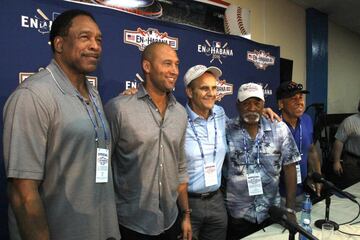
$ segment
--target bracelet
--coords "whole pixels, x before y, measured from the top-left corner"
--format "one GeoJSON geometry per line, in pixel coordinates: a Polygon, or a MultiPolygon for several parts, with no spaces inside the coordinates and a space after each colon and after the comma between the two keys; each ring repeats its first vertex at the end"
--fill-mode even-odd
{"type": "Polygon", "coordinates": [[[287,212],[292,214],[296,215],[296,211],[294,209],[288,208],[284,208],[287,212]]]}
{"type": "Polygon", "coordinates": [[[190,215],[192,211],[192,209],[188,208],[190,209],[186,209],[182,210],[182,214],[185,215],[187,214],[190,215]]]}

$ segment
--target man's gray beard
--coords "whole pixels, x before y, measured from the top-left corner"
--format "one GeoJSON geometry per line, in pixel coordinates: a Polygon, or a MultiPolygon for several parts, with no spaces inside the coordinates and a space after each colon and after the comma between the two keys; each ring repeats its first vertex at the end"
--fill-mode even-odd
{"type": "Polygon", "coordinates": [[[260,114],[259,113],[249,112],[251,113],[246,113],[242,115],[242,118],[245,123],[250,123],[251,120],[249,119],[255,118],[254,122],[259,122],[260,118],[260,114]]]}

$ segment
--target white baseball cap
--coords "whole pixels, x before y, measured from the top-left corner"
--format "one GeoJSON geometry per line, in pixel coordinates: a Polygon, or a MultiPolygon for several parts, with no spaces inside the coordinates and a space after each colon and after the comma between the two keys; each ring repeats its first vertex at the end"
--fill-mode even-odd
{"type": "Polygon", "coordinates": [[[222,75],[222,71],[218,68],[213,66],[207,67],[203,65],[195,65],[188,70],[184,76],[184,83],[186,87],[194,80],[199,77],[203,75],[206,72],[211,72],[215,77],[218,80],[221,75],[222,75]]]}
{"type": "Polygon", "coordinates": [[[249,98],[254,97],[258,98],[264,101],[265,102],[263,89],[261,85],[253,83],[247,83],[241,85],[238,91],[238,99],[241,103],[242,102],[249,98]]]}

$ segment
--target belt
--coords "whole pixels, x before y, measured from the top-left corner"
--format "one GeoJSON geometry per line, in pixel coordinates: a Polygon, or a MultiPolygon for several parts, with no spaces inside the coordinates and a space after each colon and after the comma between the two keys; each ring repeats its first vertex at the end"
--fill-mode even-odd
{"type": "Polygon", "coordinates": [[[188,196],[191,198],[209,199],[210,198],[214,196],[218,191],[217,189],[216,191],[203,193],[196,193],[188,192],[188,196]]]}

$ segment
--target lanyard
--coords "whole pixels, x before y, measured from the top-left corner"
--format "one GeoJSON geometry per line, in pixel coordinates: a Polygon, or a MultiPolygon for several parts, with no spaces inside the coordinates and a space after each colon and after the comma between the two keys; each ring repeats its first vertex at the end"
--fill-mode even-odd
{"type": "MultiPolygon", "coordinates": [[[[248,154],[247,150],[248,151],[246,138],[246,134],[244,129],[242,129],[243,136],[243,140],[244,150],[246,166],[248,166],[250,163],[248,154]]],[[[256,161],[257,165],[260,165],[260,143],[258,138],[256,138],[256,142],[257,154],[256,161]]]]}
{"type": "MultiPolygon", "coordinates": [[[[108,134],[106,130],[105,123],[100,110],[96,103],[95,99],[91,93],[89,90],[90,101],[95,107],[96,111],[98,115],[104,131],[105,144],[107,144],[109,137],[108,139],[108,134]]],[[[95,119],[92,118],[84,99],[77,90],[78,89],[75,89],[77,97],[78,97],[84,106],[86,110],[92,124],[94,128],[95,132],[95,140],[98,145],[98,134],[97,129],[98,129],[96,120],[96,116],[95,119]]],[[[60,86],[53,74],[51,70],[48,68],[46,68],[50,73],[53,79],[59,88],[64,92],[64,91],[60,86]]]]}
{"type": "Polygon", "coordinates": [[[299,124],[300,129],[299,142],[299,150],[301,157],[303,155],[302,150],[302,139],[303,135],[302,128],[301,124],[299,124]]]}
{"type": "MultiPolygon", "coordinates": [[[[192,121],[189,116],[188,119],[193,131],[197,142],[199,146],[200,151],[202,159],[206,158],[205,157],[202,145],[197,132],[193,121],[192,121]]],[[[214,144],[214,150],[213,154],[214,160],[215,161],[216,154],[217,150],[217,129],[216,122],[215,117],[216,119],[216,115],[215,113],[213,114],[214,122],[215,139],[214,144]]]]}
{"type": "MultiPolygon", "coordinates": [[[[90,91],[89,94],[91,103],[95,106],[96,111],[99,117],[104,133],[105,143],[107,144],[108,139],[108,135],[106,129],[104,119],[96,103],[96,101],[90,91]]],[[[76,89],[77,95],[77,97],[80,99],[84,106],[86,110],[90,120],[94,128],[95,132],[95,140],[98,144],[98,131],[97,133],[98,128],[96,118],[96,116],[95,119],[92,118],[91,113],[90,113],[86,103],[85,102],[84,98],[79,94],[77,90],[76,89]]],[[[94,114],[95,115],[95,111],[94,114]]]]}

